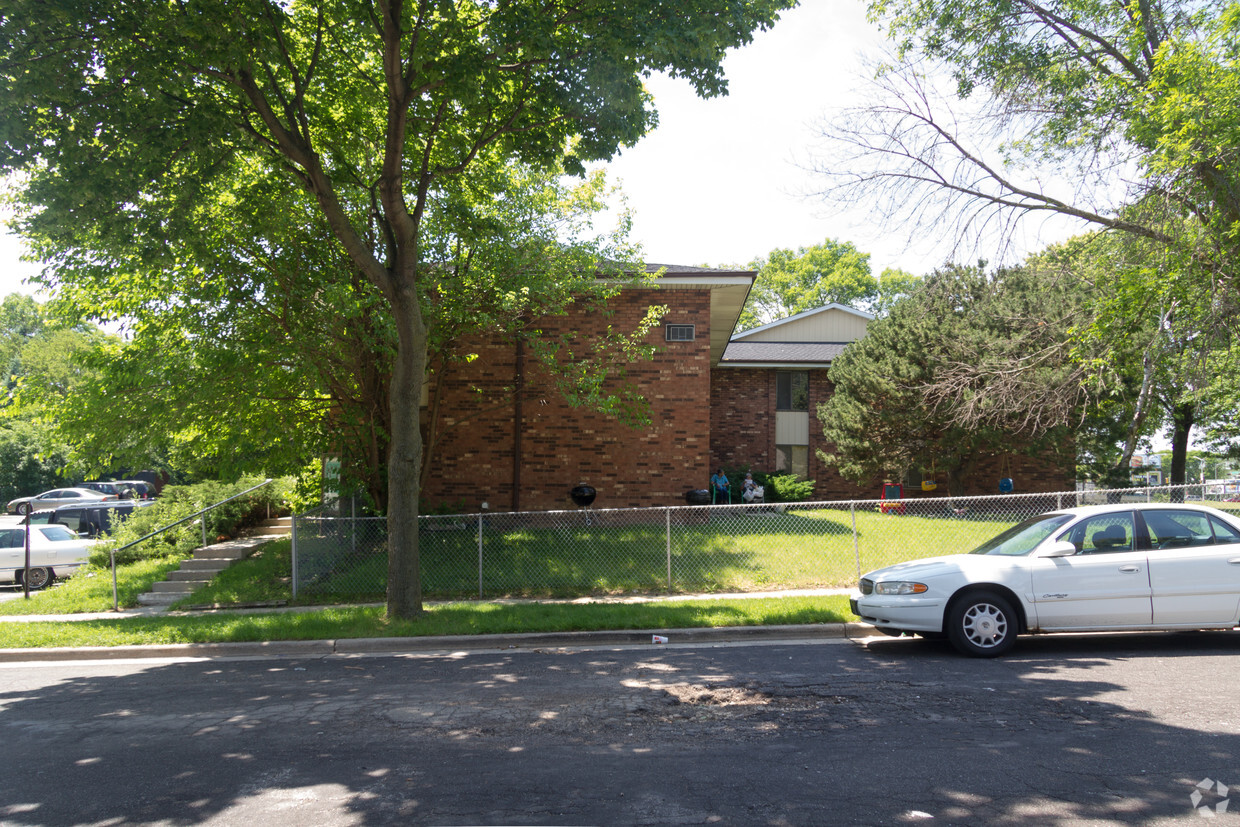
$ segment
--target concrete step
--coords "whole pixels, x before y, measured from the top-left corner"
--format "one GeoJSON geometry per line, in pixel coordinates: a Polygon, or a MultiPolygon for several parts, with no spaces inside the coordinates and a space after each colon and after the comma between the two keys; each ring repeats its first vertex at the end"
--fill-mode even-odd
{"type": "Polygon", "coordinates": [[[189,594],[196,590],[206,581],[199,582],[191,581],[174,581],[166,580],[152,584],[152,592],[157,593],[167,593],[181,595],[189,594]]]}
{"type": "Polygon", "coordinates": [[[167,576],[168,581],[188,581],[198,583],[210,582],[218,573],[226,569],[229,561],[223,561],[218,565],[206,568],[188,569],[183,569],[171,572],[167,576]]]}
{"type": "Polygon", "coordinates": [[[177,573],[181,572],[198,571],[217,573],[232,564],[236,560],[229,558],[204,558],[200,559],[194,558],[183,560],[177,573]]]}
{"type": "Polygon", "coordinates": [[[292,525],[291,518],[280,518],[267,521],[257,526],[246,528],[240,532],[240,536],[246,538],[280,538],[290,536],[292,532],[292,525]]]}
{"type": "Polygon", "coordinates": [[[246,557],[257,547],[263,544],[264,538],[249,537],[218,543],[195,550],[193,558],[183,561],[179,570],[169,573],[164,581],[153,584],[151,591],[138,597],[138,604],[144,606],[168,606],[195,591],[211,581],[217,574],[237,561],[246,557]]]}
{"type": "Polygon", "coordinates": [[[138,596],[138,604],[142,606],[168,606],[185,596],[177,593],[165,593],[149,592],[138,596]]]}
{"type": "Polygon", "coordinates": [[[193,559],[202,560],[228,560],[233,561],[242,559],[250,554],[251,548],[233,543],[220,543],[195,550],[193,559]]]}

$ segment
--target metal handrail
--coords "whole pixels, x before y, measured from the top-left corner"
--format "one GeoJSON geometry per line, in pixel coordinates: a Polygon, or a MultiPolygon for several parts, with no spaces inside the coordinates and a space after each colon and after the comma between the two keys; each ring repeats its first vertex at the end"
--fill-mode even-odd
{"type": "MultiPolygon", "coordinates": [[[[186,517],[155,530],[140,538],[115,549],[110,550],[110,556],[114,602],[113,611],[119,611],[119,606],[116,567],[116,553],[122,551],[143,542],[172,528],[194,519],[220,506],[272,483],[274,479],[270,478],[259,484],[207,507],[186,517]]],[[[206,523],[203,519],[202,524],[203,547],[207,546],[206,523]]]]}

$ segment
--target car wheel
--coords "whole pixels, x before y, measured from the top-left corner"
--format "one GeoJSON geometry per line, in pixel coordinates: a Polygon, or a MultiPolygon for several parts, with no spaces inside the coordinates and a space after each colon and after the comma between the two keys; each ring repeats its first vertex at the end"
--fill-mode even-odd
{"type": "Polygon", "coordinates": [[[16,512],[20,515],[25,515],[30,513],[32,507],[30,503],[20,503],[16,508],[16,512]]]}
{"type": "Polygon", "coordinates": [[[948,639],[956,649],[964,654],[976,657],[994,657],[1004,654],[1014,646],[1019,625],[1016,613],[1007,599],[993,592],[973,592],[958,600],[950,607],[947,630],[948,639]]]}
{"type": "Polygon", "coordinates": [[[31,591],[36,591],[44,588],[52,581],[52,574],[50,569],[42,567],[28,569],[23,578],[31,591]]]}

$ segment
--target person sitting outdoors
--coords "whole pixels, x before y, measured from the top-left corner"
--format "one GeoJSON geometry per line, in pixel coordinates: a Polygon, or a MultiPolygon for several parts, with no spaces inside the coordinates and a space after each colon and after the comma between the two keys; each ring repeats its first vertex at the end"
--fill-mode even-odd
{"type": "Polygon", "coordinates": [[[714,475],[711,476],[710,483],[714,502],[730,502],[730,482],[727,477],[722,468],[719,468],[714,475]]]}
{"type": "Polygon", "coordinates": [[[752,477],[752,473],[746,473],[742,485],[742,500],[746,502],[764,502],[764,487],[756,484],[752,477]]]}

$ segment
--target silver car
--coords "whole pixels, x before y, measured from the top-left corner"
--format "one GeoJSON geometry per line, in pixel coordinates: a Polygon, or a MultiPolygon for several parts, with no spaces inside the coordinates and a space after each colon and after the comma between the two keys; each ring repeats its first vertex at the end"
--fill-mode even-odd
{"type": "Polygon", "coordinates": [[[66,505],[81,504],[94,501],[113,500],[118,498],[114,495],[82,488],[62,488],[45,492],[33,497],[25,497],[14,499],[8,503],[7,509],[8,513],[27,514],[34,510],[47,510],[66,505]]]}

